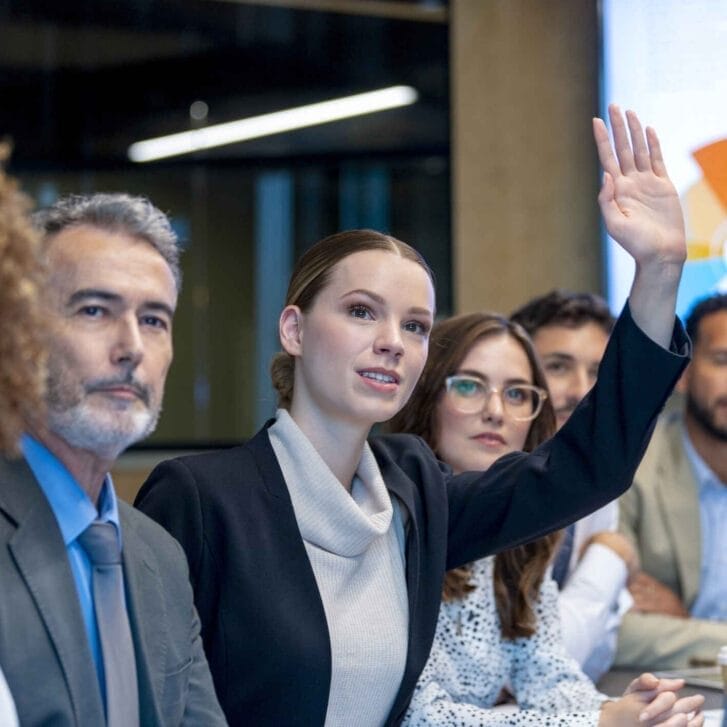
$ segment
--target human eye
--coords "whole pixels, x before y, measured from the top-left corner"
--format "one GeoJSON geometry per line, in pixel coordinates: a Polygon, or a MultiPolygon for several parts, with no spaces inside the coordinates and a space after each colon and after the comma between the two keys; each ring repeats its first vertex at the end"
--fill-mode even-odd
{"type": "Polygon", "coordinates": [[[719,352],[714,352],[711,356],[712,364],[718,366],[727,366],[727,351],[717,351],[719,352]]]}
{"type": "Polygon", "coordinates": [[[570,363],[561,359],[546,359],[543,363],[544,370],[548,373],[557,376],[567,375],[572,369],[572,367],[570,363]]]}
{"type": "Polygon", "coordinates": [[[503,394],[508,403],[517,406],[521,406],[527,403],[531,395],[531,391],[529,387],[522,385],[512,385],[514,386],[509,386],[504,389],[503,394]]]}
{"type": "Polygon", "coordinates": [[[484,392],[484,387],[482,383],[474,379],[460,377],[460,378],[451,379],[450,388],[456,395],[466,398],[471,398],[480,395],[484,392]]]}
{"type": "Polygon", "coordinates": [[[169,328],[169,324],[167,320],[163,317],[152,314],[148,314],[141,316],[140,323],[145,326],[162,330],[166,330],[169,328]]]}
{"type": "Polygon", "coordinates": [[[413,320],[411,321],[407,321],[403,326],[405,331],[417,334],[417,335],[424,336],[428,335],[430,328],[428,324],[421,321],[413,320]]]}
{"type": "Polygon", "coordinates": [[[374,318],[372,310],[369,306],[359,303],[349,305],[348,312],[351,317],[366,320],[373,320],[374,318]]]}
{"type": "Polygon", "coordinates": [[[94,304],[88,304],[81,306],[78,310],[78,314],[84,317],[94,319],[99,319],[103,317],[107,311],[103,306],[94,304]]]}

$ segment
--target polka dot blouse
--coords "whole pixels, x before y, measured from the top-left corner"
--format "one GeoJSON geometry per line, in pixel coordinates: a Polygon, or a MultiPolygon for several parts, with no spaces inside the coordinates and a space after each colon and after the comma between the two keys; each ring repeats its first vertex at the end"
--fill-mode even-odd
{"type": "Polygon", "coordinates": [[[507,640],[502,637],[494,598],[493,581],[494,558],[486,558],[474,564],[470,582],[477,587],[465,599],[442,604],[431,654],[416,688],[413,699],[404,721],[408,725],[434,725],[544,727],[566,726],[571,727],[594,726],[598,724],[600,704],[607,698],[598,692],[573,659],[567,655],[561,642],[557,585],[550,577],[544,580],[536,607],[537,631],[532,637],[507,640]],[[519,707],[518,711],[492,709],[504,687],[514,695],[519,707]]]}

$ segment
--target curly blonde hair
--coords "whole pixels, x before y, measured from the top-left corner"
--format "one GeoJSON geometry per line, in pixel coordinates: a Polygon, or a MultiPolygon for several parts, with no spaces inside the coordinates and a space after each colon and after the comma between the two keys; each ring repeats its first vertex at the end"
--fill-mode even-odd
{"type": "Polygon", "coordinates": [[[31,201],[4,172],[3,166],[9,155],[9,145],[0,143],[0,452],[13,455],[18,453],[17,444],[23,428],[26,413],[41,411],[45,365],[42,319],[39,308],[38,295],[43,268],[40,259],[40,240],[29,219],[31,201]]]}

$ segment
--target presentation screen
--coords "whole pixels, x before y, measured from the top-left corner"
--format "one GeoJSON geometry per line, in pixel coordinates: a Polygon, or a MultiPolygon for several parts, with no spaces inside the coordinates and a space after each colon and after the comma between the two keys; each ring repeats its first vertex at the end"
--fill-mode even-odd
{"type": "MultiPolygon", "coordinates": [[[[678,297],[677,312],[683,318],[695,300],[715,291],[727,292],[727,5],[721,0],[601,0],[602,37],[602,116],[610,102],[637,111],[643,123],[654,127],[659,135],[668,171],[679,193],[685,217],[688,257],[678,297]]],[[[617,312],[627,297],[634,270],[631,260],[610,238],[606,240],[607,288],[609,304],[617,312]]]]}

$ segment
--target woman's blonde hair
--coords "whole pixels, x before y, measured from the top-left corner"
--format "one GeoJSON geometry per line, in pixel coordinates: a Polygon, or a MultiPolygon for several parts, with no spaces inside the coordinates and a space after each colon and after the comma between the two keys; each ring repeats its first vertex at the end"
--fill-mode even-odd
{"type": "Polygon", "coordinates": [[[31,200],[19,190],[17,183],[4,173],[3,166],[9,155],[9,145],[0,144],[0,453],[18,454],[18,439],[23,430],[27,413],[42,410],[42,390],[45,368],[45,348],[43,344],[43,329],[38,299],[43,270],[40,260],[40,239],[29,219],[31,200]]]}
{"type": "MultiPolygon", "coordinates": [[[[338,262],[355,253],[364,251],[379,250],[387,251],[418,264],[423,268],[434,285],[434,276],[424,258],[411,246],[391,236],[372,230],[363,229],[341,232],[322,239],[305,252],[298,261],[292,273],[286,296],[285,306],[295,305],[304,313],[310,309],[318,295],[328,284],[333,269],[338,262]]],[[[295,360],[288,352],[280,352],[273,357],[271,364],[271,376],[273,385],[277,393],[279,407],[289,409],[293,395],[295,360]]]]}
{"type": "MultiPolygon", "coordinates": [[[[436,418],[437,408],[444,394],[446,377],[455,373],[474,345],[490,337],[509,336],[521,346],[529,361],[533,383],[547,390],[546,379],[531,341],[521,326],[499,315],[484,311],[456,316],[439,322],[433,328],[430,338],[429,356],[421,377],[408,403],[386,426],[388,431],[413,433],[422,437],[436,453],[438,448],[436,418]]],[[[500,553],[495,557],[494,578],[495,600],[503,636],[509,639],[532,635],[536,628],[534,607],[547,566],[561,537],[560,533],[553,533],[537,540],[500,553]]],[[[550,400],[546,399],[540,412],[531,424],[523,447],[529,452],[555,432],[555,414],[550,400]]],[[[450,601],[461,599],[474,589],[470,582],[471,566],[464,566],[447,572],[443,587],[443,600],[450,601]]]]}

